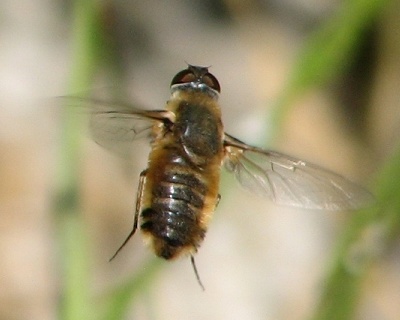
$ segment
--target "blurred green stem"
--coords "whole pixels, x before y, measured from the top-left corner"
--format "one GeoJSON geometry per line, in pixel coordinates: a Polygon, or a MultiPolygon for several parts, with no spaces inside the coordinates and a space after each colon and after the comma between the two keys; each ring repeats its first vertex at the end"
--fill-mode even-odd
{"type": "Polygon", "coordinates": [[[373,207],[360,211],[354,215],[343,236],[342,241],[337,250],[336,257],[333,262],[331,270],[327,276],[320,302],[312,320],[345,320],[353,318],[357,304],[360,298],[361,284],[370,269],[371,264],[377,261],[400,231],[400,147],[391,158],[381,172],[375,189],[376,203],[373,207]]]}
{"type": "Polygon", "coordinates": [[[148,289],[150,284],[154,281],[157,274],[165,263],[165,262],[158,258],[153,258],[148,261],[140,268],[140,272],[136,273],[129,279],[128,279],[118,286],[109,294],[102,299],[101,305],[105,307],[104,314],[101,319],[108,320],[114,320],[125,319],[130,307],[137,296],[141,294],[148,289]]]}
{"type": "MultiPolygon", "coordinates": [[[[83,121],[76,116],[76,111],[68,107],[63,109],[64,115],[61,142],[61,156],[58,173],[58,187],[59,193],[57,207],[60,219],[63,267],[63,289],[61,317],[66,320],[79,320],[92,318],[94,313],[90,303],[89,264],[87,244],[82,216],[79,211],[80,162],[81,158],[79,129],[83,121]]],[[[98,9],[95,2],[87,0],[83,1],[78,0],[74,2],[72,39],[73,51],[73,59],[69,91],[71,93],[88,91],[94,75],[98,59],[99,36],[98,15],[98,9]]]]}
{"type": "Polygon", "coordinates": [[[271,135],[266,135],[275,138],[279,133],[280,128],[285,121],[285,119],[294,106],[293,102],[303,93],[313,87],[324,85],[347,67],[359,45],[365,31],[377,18],[383,9],[391,0],[351,0],[343,2],[337,13],[315,33],[310,36],[294,65],[291,72],[290,77],[272,109],[272,114],[268,115],[270,125],[271,135]]]}

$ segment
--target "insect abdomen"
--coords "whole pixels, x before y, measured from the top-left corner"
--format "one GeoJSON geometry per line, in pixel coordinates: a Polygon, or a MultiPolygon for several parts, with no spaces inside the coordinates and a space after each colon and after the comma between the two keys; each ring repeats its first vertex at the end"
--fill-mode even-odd
{"type": "MultiPolygon", "coordinates": [[[[205,184],[192,170],[177,164],[167,165],[152,186],[152,198],[150,207],[144,209],[141,214],[142,223],[141,228],[144,233],[149,233],[153,239],[153,246],[157,255],[166,259],[170,259],[176,256],[182,251],[186,249],[196,249],[203,239],[206,231],[205,227],[201,223],[205,198],[207,192],[207,188],[205,184]]],[[[157,172],[161,169],[157,167],[157,172]]]]}

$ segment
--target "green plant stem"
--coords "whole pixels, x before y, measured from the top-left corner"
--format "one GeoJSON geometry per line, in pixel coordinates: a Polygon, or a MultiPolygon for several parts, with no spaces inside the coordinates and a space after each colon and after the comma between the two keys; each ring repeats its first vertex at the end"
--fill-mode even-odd
{"type": "MultiPolygon", "coordinates": [[[[61,318],[66,320],[91,319],[94,314],[90,299],[90,282],[89,263],[85,228],[79,208],[80,164],[81,157],[80,138],[80,129],[83,119],[77,117],[75,111],[68,107],[63,109],[64,113],[61,141],[61,156],[58,173],[58,187],[57,210],[60,219],[63,271],[63,288],[61,318]]],[[[98,60],[99,31],[98,12],[95,1],[82,1],[76,0],[74,4],[74,10],[73,14],[74,20],[72,33],[73,59],[69,92],[87,92],[91,84],[98,60]]]]}
{"type": "Polygon", "coordinates": [[[359,211],[353,218],[343,236],[342,241],[337,250],[336,257],[333,262],[331,270],[326,280],[320,301],[312,320],[345,320],[353,318],[360,297],[361,285],[372,264],[377,262],[379,258],[390,245],[400,232],[400,147],[383,169],[375,189],[376,203],[373,207],[359,211]]]}
{"type": "Polygon", "coordinates": [[[132,277],[120,285],[102,300],[102,305],[106,307],[102,319],[107,320],[119,320],[125,318],[132,303],[136,297],[145,291],[154,280],[157,274],[161,269],[165,262],[158,258],[153,258],[140,268],[141,271],[137,273],[132,277]]]}
{"type": "Polygon", "coordinates": [[[290,77],[272,109],[272,114],[268,115],[271,133],[269,136],[276,137],[279,133],[280,128],[285,121],[285,119],[294,106],[293,102],[303,93],[313,87],[323,85],[337,75],[347,67],[359,45],[363,34],[368,27],[375,21],[382,10],[391,0],[352,0],[345,1],[334,16],[309,38],[293,67],[290,77]]]}

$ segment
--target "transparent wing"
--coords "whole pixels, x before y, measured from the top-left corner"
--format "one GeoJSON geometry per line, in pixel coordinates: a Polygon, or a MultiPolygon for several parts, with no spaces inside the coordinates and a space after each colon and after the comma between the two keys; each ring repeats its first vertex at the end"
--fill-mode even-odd
{"type": "Polygon", "coordinates": [[[226,134],[224,143],[226,152],[225,167],[234,174],[243,187],[262,196],[266,196],[277,204],[310,209],[338,210],[355,209],[372,203],[373,197],[369,192],[341,176],[317,166],[286,155],[249,146],[226,134]]]}
{"type": "Polygon", "coordinates": [[[137,139],[144,138],[150,138],[152,133],[152,128],[156,122],[168,124],[173,120],[173,114],[165,110],[146,110],[138,109],[126,104],[117,104],[95,99],[68,98],[74,100],[75,103],[80,104],[89,112],[89,127],[91,136],[94,141],[103,147],[112,152],[125,157],[129,157],[133,151],[132,142],[137,139]]]}

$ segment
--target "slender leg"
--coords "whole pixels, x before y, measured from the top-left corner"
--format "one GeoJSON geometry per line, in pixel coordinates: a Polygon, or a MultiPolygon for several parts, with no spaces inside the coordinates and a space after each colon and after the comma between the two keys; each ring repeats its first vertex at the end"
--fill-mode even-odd
{"type": "Polygon", "coordinates": [[[193,269],[197,280],[199,284],[203,291],[205,291],[205,288],[202,283],[196,266],[194,256],[192,255],[190,255],[190,258],[193,269]]]}
{"type": "Polygon", "coordinates": [[[221,199],[221,195],[219,193],[217,199],[215,207],[216,209],[217,207],[218,206],[221,199]]]}
{"type": "MultiPolygon", "coordinates": [[[[201,281],[200,276],[197,269],[195,262],[194,256],[192,255],[190,255],[190,258],[193,269],[194,272],[197,280],[199,284],[203,291],[205,291],[205,288],[202,282],[201,281]]],[[[221,196],[219,193],[217,199],[215,206],[215,208],[217,207],[220,201],[221,197],[221,196]]]]}
{"type": "Polygon", "coordinates": [[[125,240],[115,253],[108,261],[112,261],[127,243],[130,239],[135,233],[137,229],[139,216],[141,208],[142,201],[143,195],[143,189],[144,183],[146,176],[147,170],[145,170],[141,172],[140,177],[137,195],[135,211],[134,218],[134,222],[132,231],[129,234],[125,240]]]}

